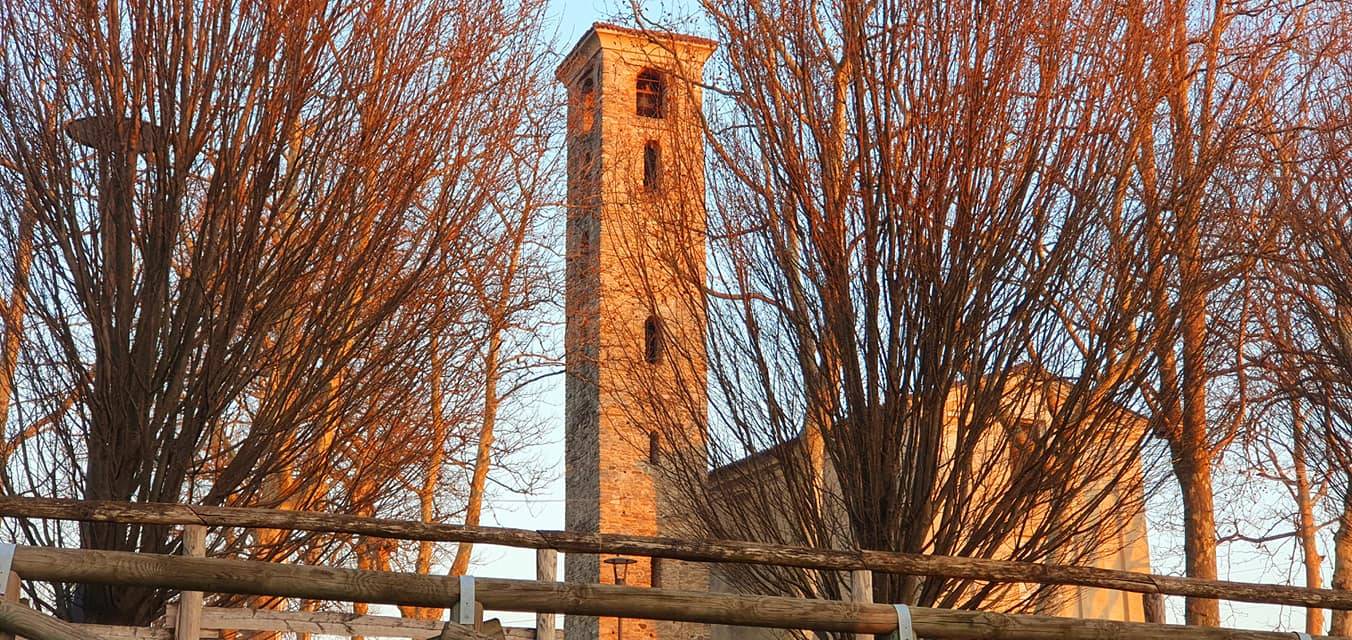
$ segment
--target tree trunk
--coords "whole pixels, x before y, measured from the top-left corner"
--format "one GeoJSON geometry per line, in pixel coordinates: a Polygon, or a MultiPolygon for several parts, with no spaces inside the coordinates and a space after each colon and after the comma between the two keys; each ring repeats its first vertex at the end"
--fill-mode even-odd
{"type": "MultiPolygon", "coordinates": [[[[1305,572],[1306,586],[1313,589],[1321,588],[1322,584],[1321,569],[1322,559],[1319,555],[1316,536],[1317,530],[1314,514],[1313,498],[1308,474],[1305,425],[1299,402],[1292,402],[1293,465],[1296,484],[1296,498],[1298,509],[1297,534],[1301,544],[1305,572]]],[[[1306,633],[1313,635],[1321,634],[1324,626],[1323,610],[1318,608],[1307,608],[1306,633]]]]}
{"type": "MultiPolygon", "coordinates": [[[[429,343],[431,370],[430,391],[431,403],[432,447],[422,486],[418,493],[421,520],[425,523],[435,522],[435,501],[440,483],[445,451],[446,427],[444,412],[443,380],[444,366],[440,353],[440,341],[433,337],[429,343]]],[[[428,541],[420,541],[415,566],[415,573],[426,575],[430,573],[435,543],[428,541]]],[[[442,612],[440,608],[400,606],[401,614],[405,617],[434,620],[440,619],[442,612]]]]}
{"type": "MultiPolygon", "coordinates": [[[[479,526],[484,491],[491,460],[491,448],[493,443],[496,414],[498,404],[497,389],[499,370],[499,352],[501,344],[500,331],[496,326],[490,330],[485,366],[485,389],[483,419],[466,511],[465,526],[479,526]]],[[[452,576],[466,575],[471,557],[473,545],[468,543],[462,543],[457,546],[456,554],[450,570],[452,576]]]]}
{"type": "MultiPolygon", "coordinates": [[[[423,522],[430,523],[435,522],[435,506],[436,492],[440,482],[445,450],[446,428],[443,403],[443,362],[439,352],[440,342],[433,338],[430,344],[431,353],[432,377],[430,384],[432,434],[433,446],[422,488],[419,493],[420,509],[420,516],[423,522]]],[[[419,543],[419,549],[415,567],[416,573],[425,574],[430,573],[434,543],[426,540],[419,543]]]]}
{"type": "MultiPolygon", "coordinates": [[[[1334,558],[1335,564],[1331,587],[1335,589],[1347,591],[1352,590],[1352,477],[1348,477],[1348,486],[1343,498],[1343,508],[1334,544],[1334,558]]],[[[1328,635],[1352,637],[1352,611],[1333,610],[1328,635]]]]}
{"type": "Polygon", "coordinates": [[[19,222],[19,233],[14,265],[13,282],[9,299],[0,310],[4,326],[3,340],[0,344],[0,437],[3,436],[13,392],[13,378],[17,365],[27,304],[28,276],[31,267],[32,253],[33,221],[32,216],[21,212],[19,222]]]}
{"type": "MultiPolygon", "coordinates": [[[[367,537],[363,536],[357,544],[355,550],[356,563],[358,570],[371,570],[373,566],[371,548],[372,541],[367,537]]],[[[369,603],[357,601],[353,601],[352,606],[353,614],[358,616],[369,615],[369,603]]],[[[352,636],[352,640],[365,640],[363,636],[352,636]]]]}
{"type": "MultiPolygon", "coordinates": [[[[1182,382],[1181,388],[1182,420],[1178,441],[1174,443],[1175,467],[1183,493],[1187,576],[1214,580],[1217,576],[1215,520],[1212,486],[1212,447],[1207,412],[1207,386],[1209,379],[1206,355],[1207,321],[1207,291],[1203,271],[1198,223],[1194,204],[1180,221],[1179,241],[1180,311],[1182,382]]],[[[1212,599],[1188,598],[1185,607],[1187,625],[1220,626],[1219,601],[1212,599]]]]}
{"type": "MultiPolygon", "coordinates": [[[[1175,464],[1175,471],[1178,476],[1182,493],[1185,523],[1184,540],[1186,563],[1186,573],[1190,578],[1217,579],[1216,542],[1210,456],[1202,455],[1189,455],[1186,459],[1175,464]]],[[[1186,601],[1186,623],[1190,625],[1209,626],[1219,626],[1219,604],[1218,600],[1189,597],[1186,601]]]]}

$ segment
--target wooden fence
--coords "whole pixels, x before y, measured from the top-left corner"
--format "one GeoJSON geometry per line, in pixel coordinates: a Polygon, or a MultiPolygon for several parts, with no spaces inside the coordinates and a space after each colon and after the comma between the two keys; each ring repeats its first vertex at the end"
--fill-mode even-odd
{"type": "MultiPolygon", "coordinates": [[[[419,606],[450,607],[460,601],[460,581],[449,577],[226,559],[19,546],[14,554],[14,570],[30,580],[152,586],[173,589],[419,606]]],[[[630,618],[858,633],[890,633],[898,627],[895,609],[887,604],[683,591],[600,584],[582,584],[484,578],[475,580],[475,599],[487,609],[630,618]]],[[[913,607],[911,612],[915,633],[923,638],[985,640],[1101,640],[1112,637],[1127,640],[1292,640],[1288,633],[1080,619],[913,607]]]]}
{"type": "Polygon", "coordinates": [[[350,534],[414,541],[468,542],[522,548],[547,549],[576,553],[630,555],[704,562],[725,562],[847,571],[860,569],[877,572],[1014,583],[1055,584],[1105,588],[1136,593],[1199,597],[1268,604],[1352,610],[1352,592],[1336,590],[1158,575],[1097,568],[867,550],[835,550],[735,541],[712,540],[690,541],[658,537],[446,525],[326,513],[247,508],[211,507],[158,503],[132,503],[0,497],[0,516],[124,523],[278,529],[350,534]]]}
{"type": "MultiPolygon", "coordinates": [[[[542,549],[541,566],[554,566],[553,550],[581,553],[625,554],[713,562],[739,562],[852,571],[852,584],[867,584],[873,571],[989,580],[1092,586],[1137,591],[1352,610],[1352,593],[1330,590],[1182,578],[1097,569],[868,551],[836,551],[728,541],[686,541],[647,537],[439,525],[341,515],[254,509],[0,498],[0,515],[106,522],[304,530],[415,540],[463,541],[542,549]]],[[[202,591],[449,608],[460,600],[460,582],[447,577],[212,558],[18,546],[12,568],[27,580],[152,586],[191,592],[202,591]]],[[[867,600],[838,601],[682,591],[598,584],[557,583],[542,571],[539,580],[476,579],[475,600],[487,609],[616,617],[871,634],[892,632],[898,624],[894,607],[867,600]]],[[[1004,614],[912,607],[913,628],[920,637],[1004,640],[1165,640],[1291,640],[1289,633],[1004,614]]],[[[196,640],[183,626],[202,623],[179,611],[175,621],[180,640],[196,640]]],[[[195,555],[197,547],[188,538],[185,550],[195,555]]],[[[553,620],[539,628],[553,630],[553,620]]]]}

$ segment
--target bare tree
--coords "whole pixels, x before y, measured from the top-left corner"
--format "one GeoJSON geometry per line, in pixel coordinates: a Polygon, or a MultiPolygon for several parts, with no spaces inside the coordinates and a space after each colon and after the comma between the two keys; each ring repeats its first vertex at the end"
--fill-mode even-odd
{"type": "MultiPolygon", "coordinates": [[[[1292,74],[1291,53],[1304,11],[1281,3],[1236,1],[1206,2],[1170,0],[1132,5],[1131,19],[1142,61],[1133,70],[1138,108],[1133,112],[1141,137],[1131,199],[1145,225],[1142,257],[1153,265],[1147,284],[1157,333],[1158,376],[1148,397],[1158,419],[1156,433],[1166,442],[1182,496],[1186,574],[1201,578],[1216,578],[1216,528],[1212,473],[1217,458],[1240,434],[1249,412],[1246,354],[1252,349],[1254,313],[1252,268],[1256,259],[1271,250],[1272,182],[1265,161],[1266,132],[1280,120],[1275,108],[1301,84],[1292,74]]],[[[1218,602],[1190,597],[1185,605],[1189,624],[1219,625],[1218,602]]]]}
{"type": "MultiPolygon", "coordinates": [[[[8,293],[0,303],[0,321],[4,330],[0,334],[0,427],[7,427],[24,330],[24,325],[27,309],[28,281],[32,263],[33,221],[31,213],[22,203],[14,217],[17,228],[8,240],[6,249],[12,260],[3,272],[8,293]]],[[[36,434],[39,428],[36,422],[34,426],[26,427],[14,436],[5,439],[0,450],[0,474],[4,473],[4,462],[22,442],[36,434]]],[[[12,176],[4,176],[0,180],[12,179],[12,176]]]]}
{"type": "MultiPolygon", "coordinates": [[[[1338,524],[1333,540],[1334,570],[1330,588],[1352,590],[1352,501],[1348,496],[1349,465],[1352,461],[1352,434],[1348,414],[1348,395],[1343,383],[1348,373],[1348,342],[1345,321],[1343,282],[1352,267],[1340,250],[1329,251],[1348,239],[1347,217],[1329,213],[1325,206],[1343,207],[1337,194],[1343,187],[1314,186],[1326,179],[1308,180],[1307,174],[1292,208],[1293,233],[1280,262],[1282,273],[1275,278],[1285,294],[1277,297],[1291,313],[1291,322],[1269,337],[1271,344],[1262,364],[1278,380],[1280,396],[1291,408],[1280,425],[1258,432],[1267,452],[1274,446],[1286,448],[1254,463],[1256,474],[1277,478],[1290,489],[1297,509],[1293,533],[1301,543],[1307,586],[1318,587],[1322,579],[1322,558],[1318,550],[1317,531],[1326,524],[1338,524]],[[1318,522],[1325,509],[1332,514],[1329,523],[1318,522]]],[[[1352,621],[1345,612],[1333,610],[1328,631],[1332,636],[1352,632],[1352,621]]],[[[1307,633],[1324,633],[1322,614],[1312,609],[1307,617],[1307,633]]],[[[1312,163],[1321,172],[1331,169],[1321,161],[1312,163]]]]}
{"type": "MultiPolygon", "coordinates": [[[[1123,531],[1141,509],[1140,441],[1149,422],[1130,410],[1151,367],[1151,327],[1141,322],[1143,266],[1131,256],[1141,225],[1124,214],[1135,149],[1129,79],[1119,68],[1135,44],[1120,34],[1132,25],[1110,2],[897,3],[703,3],[722,47],[713,64],[709,222],[710,275],[684,281],[708,322],[709,342],[668,361],[685,376],[655,375],[636,384],[661,394],[663,413],[645,418],[663,427],[663,471],[684,476],[699,532],[715,537],[1065,563],[1084,562],[1123,547],[1123,531]],[[712,389],[707,423],[701,398],[680,391],[702,382],[702,368],[679,365],[707,358],[712,389]]],[[[1021,591],[984,583],[913,576],[880,576],[874,586],[877,601],[1020,610],[1055,607],[1056,589],[1021,591]]],[[[728,574],[740,589],[840,598],[846,585],[832,572],[754,569],[728,574]]]]}
{"type": "MultiPolygon", "coordinates": [[[[1320,529],[1339,520],[1345,507],[1338,497],[1346,467],[1338,393],[1328,382],[1342,373],[1335,366],[1339,345],[1329,340],[1338,324],[1338,296],[1328,285],[1341,277],[1339,258],[1326,250],[1337,243],[1346,221],[1323,208],[1336,205],[1342,150],[1332,145],[1345,134],[1347,119],[1342,93],[1348,85],[1346,36],[1350,17],[1343,6],[1314,4],[1279,13],[1250,13],[1236,19],[1252,40],[1236,39],[1251,70],[1235,74],[1253,96],[1237,102],[1251,113],[1225,117],[1230,126],[1246,126],[1247,131],[1229,138],[1249,138],[1226,153],[1224,176],[1212,189],[1229,194],[1230,200],[1255,213],[1247,217],[1262,240],[1248,243],[1250,256],[1240,262],[1260,301],[1240,324],[1225,323],[1226,313],[1209,306],[1214,332],[1252,336],[1225,346],[1232,357],[1253,362],[1238,365],[1239,375],[1222,373],[1222,387],[1239,384],[1239,406],[1250,409],[1233,413],[1220,433],[1241,431],[1248,457],[1246,476],[1279,484],[1289,496],[1290,512],[1248,516],[1261,530],[1250,536],[1240,531],[1240,522],[1222,541],[1250,542],[1261,547],[1290,538],[1297,543],[1306,586],[1321,587],[1323,560],[1320,553],[1320,529]]],[[[1323,611],[1308,609],[1306,632],[1323,633],[1323,611]]],[[[1244,219],[1222,200],[1212,213],[1217,219],[1244,219]]],[[[1345,615],[1335,610],[1331,633],[1347,632],[1345,615]]],[[[1218,245],[1210,251],[1224,254],[1245,243],[1235,240],[1229,250],[1218,245]]],[[[1336,556],[1334,588],[1348,586],[1338,571],[1336,556]]],[[[1212,273],[1224,279],[1223,268],[1212,273]]]]}
{"type": "MultiPolygon", "coordinates": [[[[210,3],[135,1],[89,4],[12,0],[1,11],[0,157],[11,170],[0,184],[7,230],[33,228],[27,317],[12,395],[28,413],[52,416],[51,428],[18,450],[7,467],[6,492],[110,499],[313,508],[361,513],[400,513],[417,504],[409,477],[423,478],[429,454],[456,440],[429,424],[428,364],[432,336],[465,337],[447,329],[462,313],[473,313],[473,298],[457,284],[479,252],[474,228],[515,185],[507,177],[530,142],[522,97],[536,92],[541,2],[502,5],[446,0],[394,6],[354,2],[210,3]]],[[[49,605],[67,618],[142,625],[155,615],[166,595],[155,590],[57,585],[49,605]]],[[[265,557],[342,558],[349,542],[329,537],[228,534],[215,541],[215,552],[265,557]]],[[[77,529],[81,547],[169,553],[178,542],[166,527],[86,523],[77,529]]],[[[20,533],[33,543],[61,544],[71,531],[24,524],[20,533]]],[[[474,349],[441,341],[436,347],[463,354],[474,349]]],[[[19,326],[6,317],[7,338],[19,326]]]]}
{"type": "MultiPolygon", "coordinates": [[[[1331,509],[1338,527],[1334,540],[1333,589],[1352,589],[1352,474],[1352,394],[1346,384],[1352,371],[1352,334],[1347,320],[1352,297],[1349,280],[1352,276],[1352,208],[1352,168],[1346,151],[1352,142],[1352,114],[1344,97],[1352,85],[1352,51],[1346,44],[1352,17],[1344,10],[1333,10],[1324,18],[1325,48],[1305,47],[1302,57],[1321,55],[1329,60],[1310,73],[1299,100],[1301,120],[1280,131],[1273,171],[1278,174],[1283,215],[1282,249],[1272,259],[1282,291],[1292,301],[1290,325],[1274,335],[1271,359],[1282,363],[1283,382],[1289,393],[1312,407],[1306,418],[1313,425],[1307,438],[1313,457],[1328,474],[1331,509]]],[[[1352,618],[1345,612],[1333,611],[1328,633],[1338,635],[1352,633],[1352,618]]]]}
{"type": "MultiPolygon", "coordinates": [[[[540,255],[544,250],[537,235],[542,230],[542,210],[549,202],[534,200],[535,195],[547,193],[540,183],[551,184],[552,163],[541,162],[545,149],[539,148],[525,160],[519,177],[525,197],[508,209],[495,211],[499,219],[491,221],[488,228],[501,230],[498,237],[485,239],[497,259],[485,263],[479,278],[470,283],[478,303],[476,313],[483,333],[481,359],[482,374],[481,413],[464,519],[466,526],[477,526],[480,522],[488,476],[496,458],[495,449],[499,416],[503,404],[544,374],[542,366],[558,360],[548,354],[547,329],[539,312],[549,302],[557,299],[557,279],[549,272],[550,261],[540,255]]],[[[450,575],[465,575],[469,567],[473,544],[458,544],[450,569],[450,575]]],[[[539,131],[548,132],[552,128],[542,122],[539,131]]]]}
{"type": "MultiPolygon", "coordinates": [[[[1271,510],[1256,511],[1252,503],[1241,499],[1244,508],[1232,514],[1234,521],[1227,530],[1218,531],[1220,543],[1248,543],[1277,556],[1279,552],[1272,547],[1287,541],[1294,542],[1299,553],[1304,586],[1315,589],[1323,586],[1322,558],[1319,548],[1319,533],[1322,527],[1318,515],[1328,495],[1330,472],[1324,465],[1320,435],[1322,421],[1310,417],[1311,407],[1297,388],[1287,385],[1294,370],[1282,367],[1284,359],[1277,348],[1258,382],[1268,389],[1257,393],[1258,401],[1243,439],[1244,458],[1242,473],[1247,485],[1257,492],[1269,491],[1274,484],[1287,498],[1271,510]]],[[[1282,322],[1294,305],[1279,295],[1273,295],[1270,312],[1277,317],[1279,334],[1259,338],[1283,343],[1290,330],[1289,322],[1282,322]]],[[[1323,609],[1306,609],[1306,633],[1322,635],[1324,627],[1323,609]]]]}

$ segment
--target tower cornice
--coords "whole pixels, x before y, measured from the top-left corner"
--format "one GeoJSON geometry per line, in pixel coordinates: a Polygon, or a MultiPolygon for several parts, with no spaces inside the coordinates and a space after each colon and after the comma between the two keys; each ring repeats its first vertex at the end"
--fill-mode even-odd
{"type": "Polygon", "coordinates": [[[603,50],[622,51],[628,53],[641,51],[667,58],[675,57],[683,63],[692,63],[701,67],[718,47],[717,41],[698,36],[673,32],[632,28],[604,22],[596,22],[579,39],[573,48],[556,69],[556,79],[568,84],[582,67],[598,53],[603,50]]]}

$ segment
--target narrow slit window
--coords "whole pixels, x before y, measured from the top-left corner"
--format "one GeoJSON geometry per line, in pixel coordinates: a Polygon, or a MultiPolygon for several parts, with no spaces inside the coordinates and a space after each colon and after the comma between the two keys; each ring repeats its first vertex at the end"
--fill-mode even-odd
{"type": "Polygon", "coordinates": [[[647,69],[639,73],[636,80],[636,113],[640,116],[652,118],[663,118],[665,114],[665,86],[661,73],[651,69],[647,69]]]}
{"type": "Polygon", "coordinates": [[[650,586],[653,588],[662,588],[663,584],[663,561],[659,558],[651,558],[650,586]]]}
{"type": "Polygon", "coordinates": [[[650,465],[655,466],[660,465],[660,435],[655,431],[649,432],[648,453],[648,461],[650,465]]]}
{"type": "Polygon", "coordinates": [[[654,141],[649,141],[645,144],[643,156],[643,186],[645,191],[655,191],[661,188],[661,154],[659,144],[654,141]]]}
{"type": "Polygon", "coordinates": [[[647,363],[654,364],[660,362],[664,348],[664,338],[661,320],[654,315],[647,318],[644,327],[644,358],[647,363]]]}
{"type": "Polygon", "coordinates": [[[591,255],[591,232],[589,226],[585,220],[579,220],[576,224],[576,229],[575,233],[576,241],[576,254],[574,257],[579,260],[578,265],[587,265],[591,255]]]}

